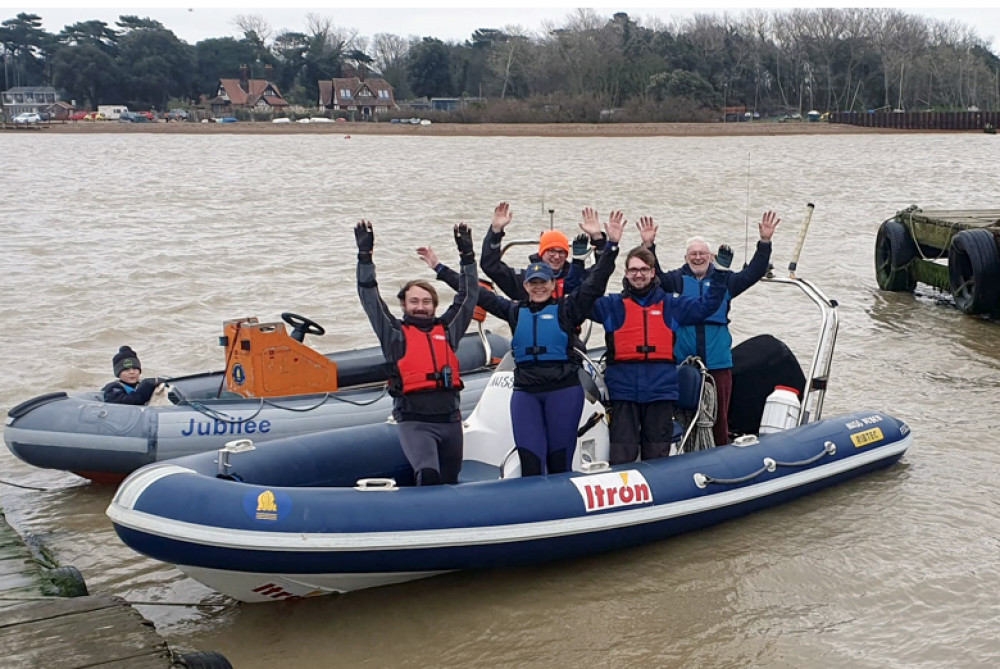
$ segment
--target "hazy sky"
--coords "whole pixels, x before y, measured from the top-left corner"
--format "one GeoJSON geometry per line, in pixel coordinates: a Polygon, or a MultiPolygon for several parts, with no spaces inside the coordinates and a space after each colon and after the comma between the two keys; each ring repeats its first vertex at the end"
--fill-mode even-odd
{"type": "MultiPolygon", "coordinates": [[[[477,28],[519,25],[531,31],[538,31],[546,20],[559,24],[581,4],[555,0],[545,0],[542,7],[520,8],[500,5],[468,9],[468,2],[417,3],[412,0],[379,1],[345,3],[341,0],[291,0],[295,8],[278,8],[276,2],[219,0],[213,1],[187,0],[177,8],[168,8],[161,4],[139,2],[109,7],[67,6],[67,0],[16,4],[8,0],[0,0],[0,20],[11,18],[21,11],[41,15],[45,30],[56,33],[66,25],[85,20],[100,19],[112,25],[121,14],[133,14],[158,20],[182,39],[192,44],[208,37],[240,36],[232,20],[239,14],[262,15],[274,29],[304,30],[308,13],[330,18],[339,27],[357,30],[363,37],[385,32],[401,35],[433,36],[445,40],[466,40],[477,28]]],[[[956,19],[975,28],[981,37],[992,38],[995,52],[1000,52],[1000,9],[987,8],[987,3],[961,2],[962,8],[924,7],[918,2],[886,2],[864,5],[851,2],[850,6],[895,6],[907,12],[942,20],[956,19]]],[[[641,0],[628,0],[630,7],[594,7],[599,14],[610,17],[615,12],[624,11],[634,18],[684,19],[696,12],[713,13],[739,13],[747,6],[716,0],[703,7],[690,5],[672,8],[641,0]]],[[[764,9],[788,9],[798,6],[829,6],[834,3],[772,2],[758,6],[764,9]]]]}

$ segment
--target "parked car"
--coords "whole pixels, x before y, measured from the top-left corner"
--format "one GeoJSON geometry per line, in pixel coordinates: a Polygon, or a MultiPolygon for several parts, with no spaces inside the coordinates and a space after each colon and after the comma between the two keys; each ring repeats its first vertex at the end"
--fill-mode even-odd
{"type": "Polygon", "coordinates": [[[29,124],[38,123],[43,120],[38,113],[30,112],[25,112],[15,116],[12,121],[16,124],[29,124]]]}
{"type": "Polygon", "coordinates": [[[238,119],[234,117],[224,117],[220,118],[217,118],[216,121],[218,123],[234,123],[238,122],[238,119]]]}
{"type": "Polygon", "coordinates": [[[176,108],[171,110],[168,114],[169,118],[176,120],[188,120],[190,117],[189,113],[186,109],[176,108]]]}
{"type": "Polygon", "coordinates": [[[149,121],[155,121],[157,117],[155,112],[150,110],[145,111],[141,111],[136,113],[149,121]]]}
{"type": "Polygon", "coordinates": [[[69,115],[68,120],[77,121],[85,120],[87,116],[90,112],[84,111],[75,111],[69,115]]]}
{"type": "Polygon", "coordinates": [[[84,118],[84,120],[94,121],[101,120],[107,120],[103,113],[96,111],[91,111],[93,112],[88,112],[84,118]]]}

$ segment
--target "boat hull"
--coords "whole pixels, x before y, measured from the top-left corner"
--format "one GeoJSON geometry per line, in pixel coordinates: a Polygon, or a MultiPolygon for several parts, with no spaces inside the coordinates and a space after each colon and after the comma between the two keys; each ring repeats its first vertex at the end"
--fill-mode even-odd
{"type": "Polygon", "coordinates": [[[172,564],[211,587],[241,601],[267,601],[345,591],[410,580],[448,571],[522,565],[589,555],[647,543],[735,518],[791,500],[895,463],[911,444],[907,425],[878,412],[858,412],[763,436],[754,445],[725,447],[593,472],[462,483],[458,485],[373,491],[351,488],[349,478],[366,469],[378,475],[405,474],[406,464],[397,444],[372,432],[353,436],[365,440],[371,462],[346,467],[337,443],[294,444],[288,440],[281,456],[287,470],[300,469],[310,475],[288,473],[268,486],[260,477],[271,455],[261,448],[258,468],[246,461],[247,483],[213,478],[210,463],[200,456],[149,467],[135,473],[119,490],[107,512],[121,538],[130,548],[172,564]],[[338,460],[337,474],[327,475],[324,462],[338,460]]]}

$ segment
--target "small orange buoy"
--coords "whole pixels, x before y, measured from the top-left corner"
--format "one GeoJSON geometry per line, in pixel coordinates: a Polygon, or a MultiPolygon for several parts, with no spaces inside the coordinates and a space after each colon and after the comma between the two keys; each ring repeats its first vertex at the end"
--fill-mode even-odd
{"type": "Polygon", "coordinates": [[[351,136],[349,135],[347,135],[343,138],[347,139],[351,139],[351,136]]]}

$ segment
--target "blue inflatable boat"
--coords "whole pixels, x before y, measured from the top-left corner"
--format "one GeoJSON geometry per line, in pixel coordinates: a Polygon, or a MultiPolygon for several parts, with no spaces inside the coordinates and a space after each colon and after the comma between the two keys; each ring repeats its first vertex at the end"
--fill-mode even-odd
{"type": "Polygon", "coordinates": [[[606,462],[608,442],[599,373],[592,368],[573,472],[520,479],[510,431],[509,399],[513,374],[509,357],[497,368],[465,426],[465,460],[459,485],[411,488],[412,476],[391,424],[364,425],[257,445],[234,439],[225,449],[147,466],[132,474],[119,488],[107,512],[120,538],[135,551],[174,565],[193,578],[240,601],[261,602],[342,592],[406,581],[451,571],[528,564],[600,553],[660,539],[736,518],[897,463],[912,441],[907,424],[881,411],[865,410],[819,420],[837,326],[836,305],[802,279],[772,279],[798,285],[820,305],[825,323],[796,423],[776,433],[741,436],[731,445],[689,452],[662,459],[609,467],[606,462]]]}

